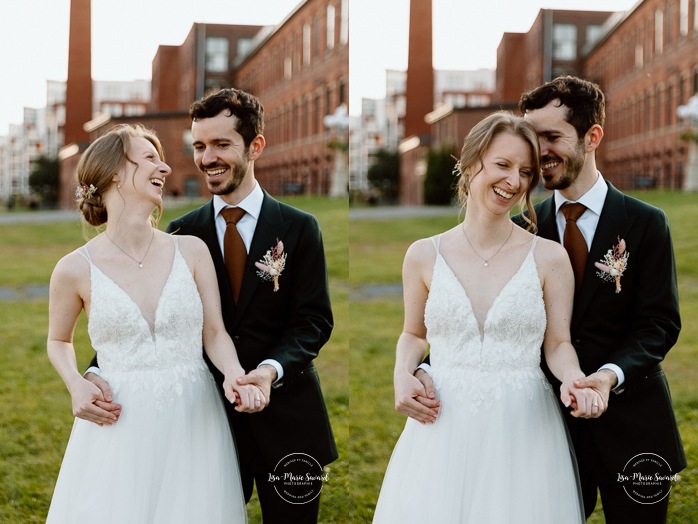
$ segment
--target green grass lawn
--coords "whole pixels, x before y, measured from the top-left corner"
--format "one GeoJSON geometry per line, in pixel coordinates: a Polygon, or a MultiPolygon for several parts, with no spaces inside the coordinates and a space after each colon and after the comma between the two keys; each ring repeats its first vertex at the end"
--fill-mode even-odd
{"type": "MultiPolygon", "coordinates": [[[[328,199],[297,197],[287,201],[318,216],[323,231],[336,324],[331,340],[321,352],[317,362],[341,457],[332,465],[324,490],[320,521],[324,523],[370,523],[388,458],[405,422],[393,409],[392,373],[395,343],[402,327],[402,304],[399,295],[379,296],[371,300],[351,301],[349,295],[371,284],[400,285],[402,259],[408,246],[416,239],[435,234],[457,224],[457,216],[379,221],[347,221],[347,202],[328,199]]],[[[47,299],[41,296],[34,300],[0,303],[0,523],[43,523],[72,422],[69,395],[46,357],[47,299]]],[[[698,375],[695,362],[698,355],[698,241],[693,229],[698,221],[698,195],[650,192],[638,196],[665,209],[671,221],[678,266],[683,329],[677,346],[669,353],[665,365],[690,465],[672,491],[670,522],[698,522],[698,375]]],[[[77,223],[0,226],[0,286],[47,285],[55,261],[84,242],[81,225],[77,223]]],[[[84,369],[92,355],[82,318],[77,330],[76,343],[79,365],[84,369]]],[[[163,229],[171,218],[188,211],[191,207],[167,210],[161,222],[163,229]]],[[[255,500],[248,507],[251,523],[262,522],[255,500]]],[[[597,512],[589,522],[602,523],[604,518],[597,512]]]]}
{"type": "MultiPolygon", "coordinates": [[[[73,421],[69,395],[58,375],[49,363],[46,353],[47,319],[47,296],[32,300],[9,302],[0,300],[0,456],[0,523],[44,523],[53,489],[73,421]]],[[[316,198],[296,197],[286,201],[317,216],[322,227],[328,263],[331,296],[335,318],[335,327],[331,339],[316,359],[341,458],[330,465],[328,480],[323,489],[322,523],[343,523],[350,512],[348,442],[349,383],[348,362],[349,331],[348,278],[348,205],[346,201],[316,198]]],[[[84,243],[82,226],[79,222],[30,225],[0,225],[0,287],[19,287],[29,285],[47,285],[54,265],[61,257],[84,243]]],[[[79,367],[84,370],[93,355],[86,333],[84,316],[78,325],[75,342],[79,367]]],[[[193,208],[189,207],[166,210],[160,225],[163,229],[171,219],[193,208]]],[[[258,505],[255,499],[248,506],[251,524],[261,522],[258,505]]]]}
{"type": "MultiPolygon", "coordinates": [[[[349,453],[351,467],[355,522],[370,522],[386,466],[394,445],[404,425],[405,418],[395,412],[392,379],[395,343],[401,331],[403,318],[401,298],[397,294],[358,302],[352,301],[350,311],[351,338],[350,343],[350,397],[351,401],[349,453]]],[[[694,227],[698,220],[698,194],[691,195],[663,192],[648,192],[635,195],[664,209],[670,219],[679,274],[680,295],[683,327],[678,343],[668,355],[664,365],[671,386],[675,409],[690,466],[681,473],[681,479],[672,490],[669,523],[698,522],[698,375],[696,363],[698,358],[698,240],[694,227]]],[[[439,233],[459,223],[456,215],[443,217],[390,220],[353,220],[350,224],[350,288],[355,292],[372,284],[400,284],[402,259],[407,248],[413,241],[439,233]]],[[[602,524],[604,520],[599,506],[589,522],[602,524]]],[[[416,483],[429,479],[414,479],[416,483]]]]}

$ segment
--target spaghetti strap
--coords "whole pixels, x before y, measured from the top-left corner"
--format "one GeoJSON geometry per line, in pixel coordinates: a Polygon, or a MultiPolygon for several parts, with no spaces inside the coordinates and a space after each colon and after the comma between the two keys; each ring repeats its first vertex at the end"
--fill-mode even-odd
{"type": "Polygon", "coordinates": [[[439,249],[441,237],[441,234],[431,237],[431,239],[435,249],[436,253],[439,254],[439,249]]]}
{"type": "Polygon", "coordinates": [[[531,245],[530,251],[533,252],[537,243],[539,237],[536,235],[534,235],[531,245]]]}
{"type": "Polygon", "coordinates": [[[87,246],[83,246],[76,251],[87,260],[90,265],[93,265],[89,252],[86,247],[87,246]]]}

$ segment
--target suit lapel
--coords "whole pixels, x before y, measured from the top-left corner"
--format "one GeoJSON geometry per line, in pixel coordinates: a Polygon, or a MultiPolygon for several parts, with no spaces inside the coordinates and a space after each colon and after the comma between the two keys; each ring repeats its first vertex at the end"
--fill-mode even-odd
{"type": "Polygon", "coordinates": [[[561,243],[556,223],[554,199],[551,197],[546,199],[540,204],[536,210],[537,214],[538,235],[544,238],[552,240],[561,243]]]}
{"type": "Polygon", "coordinates": [[[261,280],[257,273],[255,263],[261,259],[269,249],[276,245],[277,239],[282,241],[290,225],[290,221],[284,221],[278,201],[273,198],[264,190],[264,198],[250,248],[244,274],[243,281],[234,318],[235,327],[242,317],[261,280]]]}
{"type": "Polygon", "coordinates": [[[574,331],[590,304],[602,281],[596,274],[598,270],[595,266],[595,262],[600,261],[609,249],[618,242],[618,238],[627,238],[628,233],[634,221],[633,217],[628,216],[625,203],[624,195],[608,182],[608,191],[590,249],[589,256],[584,276],[582,288],[575,298],[574,317],[572,329],[574,331]]]}

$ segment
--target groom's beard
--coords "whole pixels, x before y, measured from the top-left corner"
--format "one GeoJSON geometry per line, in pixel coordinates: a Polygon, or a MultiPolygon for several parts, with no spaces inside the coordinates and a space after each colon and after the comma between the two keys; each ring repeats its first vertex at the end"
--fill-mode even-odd
{"type": "Polygon", "coordinates": [[[227,195],[232,193],[241,185],[247,174],[250,162],[249,158],[249,154],[246,150],[241,161],[233,164],[223,164],[217,163],[213,165],[205,166],[205,170],[217,167],[227,167],[230,171],[229,177],[225,180],[221,182],[211,182],[204,173],[205,178],[209,192],[214,195],[227,195]]]}

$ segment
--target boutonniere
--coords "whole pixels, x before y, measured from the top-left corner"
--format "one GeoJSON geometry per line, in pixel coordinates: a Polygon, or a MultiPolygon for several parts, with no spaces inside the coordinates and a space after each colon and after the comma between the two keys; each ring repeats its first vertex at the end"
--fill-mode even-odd
{"type": "Polygon", "coordinates": [[[600,262],[595,262],[595,266],[602,271],[597,272],[597,276],[606,282],[615,282],[616,286],[616,293],[620,293],[621,289],[620,280],[627,267],[627,262],[630,254],[626,250],[626,242],[618,236],[618,243],[610,249],[607,252],[600,262]]]}
{"type": "Polygon", "coordinates": [[[287,255],[284,251],[284,243],[277,238],[276,245],[271,247],[260,261],[254,263],[258,270],[257,275],[266,281],[274,281],[274,292],[279,291],[279,278],[284,270],[287,255]]]}

